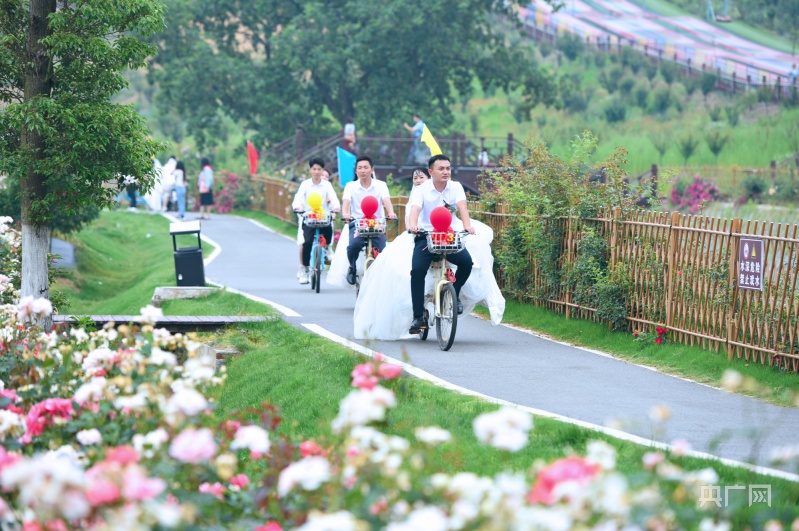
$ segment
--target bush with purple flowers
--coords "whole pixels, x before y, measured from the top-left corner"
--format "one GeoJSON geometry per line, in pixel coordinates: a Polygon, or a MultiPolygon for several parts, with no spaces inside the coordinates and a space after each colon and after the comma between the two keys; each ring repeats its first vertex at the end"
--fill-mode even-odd
{"type": "Polygon", "coordinates": [[[677,210],[689,213],[693,215],[701,211],[708,203],[718,199],[719,195],[719,189],[711,182],[702,178],[698,175],[695,175],[690,183],[680,179],[676,182],[672,188],[670,198],[670,204],[676,207],[677,210]]]}

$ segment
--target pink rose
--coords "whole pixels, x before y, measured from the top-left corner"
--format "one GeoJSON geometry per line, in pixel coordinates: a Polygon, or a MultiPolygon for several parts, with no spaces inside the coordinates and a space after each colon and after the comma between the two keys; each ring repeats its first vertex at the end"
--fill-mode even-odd
{"type": "Polygon", "coordinates": [[[181,461],[191,463],[199,463],[207,461],[214,457],[217,447],[210,429],[204,428],[197,430],[189,428],[180,433],[172,442],[169,451],[170,456],[181,461]]]}
{"type": "Polygon", "coordinates": [[[394,379],[399,377],[403,369],[400,366],[392,364],[381,364],[378,369],[378,374],[384,379],[394,379]]]}
{"type": "Polygon", "coordinates": [[[111,481],[102,477],[97,477],[91,481],[86,493],[87,499],[90,505],[94,507],[114,503],[120,498],[120,492],[116,485],[111,481]]]}
{"type": "Polygon", "coordinates": [[[124,465],[137,463],[139,458],[137,451],[133,447],[127,446],[121,446],[110,449],[107,453],[105,460],[109,462],[117,463],[124,466],[124,465]]]}
{"type": "Polygon", "coordinates": [[[584,457],[573,456],[557,460],[540,471],[535,484],[528,497],[529,503],[542,503],[551,506],[556,500],[554,494],[555,487],[562,482],[573,481],[584,484],[597,475],[601,469],[599,465],[588,462],[584,457]]]}
{"type": "Polygon", "coordinates": [[[239,488],[243,488],[247,487],[250,483],[248,476],[244,474],[239,474],[230,478],[230,482],[231,486],[234,486],[239,488]]]}
{"type": "Polygon", "coordinates": [[[306,457],[314,455],[321,455],[323,451],[320,445],[312,441],[305,441],[300,444],[299,448],[302,456],[306,457]]]}
{"type": "Polygon", "coordinates": [[[199,492],[202,493],[209,494],[216,497],[221,500],[224,499],[224,493],[225,487],[221,483],[217,482],[213,484],[206,482],[199,485],[199,492]]]}
{"type": "Polygon", "coordinates": [[[159,478],[148,478],[138,466],[130,466],[124,476],[123,496],[127,500],[138,500],[142,501],[154,498],[166,489],[166,485],[165,481],[159,478]]]}
{"type": "Polygon", "coordinates": [[[283,531],[282,526],[278,523],[274,521],[270,521],[265,525],[256,527],[253,531],[283,531]]]}

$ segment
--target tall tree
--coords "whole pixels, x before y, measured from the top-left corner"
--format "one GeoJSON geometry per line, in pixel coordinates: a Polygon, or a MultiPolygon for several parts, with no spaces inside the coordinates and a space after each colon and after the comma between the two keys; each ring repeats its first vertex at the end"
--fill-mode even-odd
{"type": "Polygon", "coordinates": [[[153,176],[152,158],[161,146],[149,138],[145,122],[131,107],[111,104],[109,98],[127,84],[122,72],[127,68],[138,68],[155,49],[139,38],[163,29],[163,6],[155,0],[83,0],[76,2],[49,0],[0,0],[0,171],[19,181],[20,191],[22,236],[22,296],[49,297],[47,258],[49,225],[56,211],[72,213],[88,205],[104,206],[111,203],[116,194],[113,185],[127,175],[136,176],[146,190],[153,176]]]}
{"type": "Polygon", "coordinates": [[[168,31],[154,39],[160,49],[150,72],[162,88],[162,94],[189,123],[189,132],[203,136],[223,112],[272,140],[282,139],[299,127],[336,129],[352,116],[359,129],[381,134],[397,130],[416,112],[439,131],[447,130],[452,119],[450,107],[472,92],[475,78],[484,87],[523,91],[522,111],[526,113],[538,102],[553,102],[555,91],[549,75],[537,69],[527,41],[511,46],[498,18],[504,15],[513,21],[512,4],[501,0],[432,0],[423,4],[408,2],[374,2],[370,0],[257,0],[245,3],[239,0],[168,0],[168,31]]]}

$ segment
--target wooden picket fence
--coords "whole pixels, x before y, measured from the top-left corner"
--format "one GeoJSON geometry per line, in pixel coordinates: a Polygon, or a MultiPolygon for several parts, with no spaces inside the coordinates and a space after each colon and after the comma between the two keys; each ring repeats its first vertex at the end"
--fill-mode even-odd
{"type": "MultiPolygon", "coordinates": [[[[736,358],[799,372],[799,296],[796,283],[799,272],[799,225],[694,216],[641,210],[622,214],[620,209],[594,219],[577,221],[565,218],[550,220],[551,228],[561,235],[561,263],[565,266],[575,259],[584,227],[589,226],[608,241],[610,268],[622,263],[632,283],[632,294],[627,302],[628,320],[631,329],[651,330],[657,327],[666,328],[670,341],[699,346],[718,352],[725,351],[730,361],[736,358]],[[760,238],[764,245],[763,291],[738,289],[738,248],[741,238],[760,238]]],[[[527,259],[529,271],[526,293],[548,293],[545,299],[529,297],[507,286],[501,270],[496,271],[498,283],[506,295],[543,305],[572,317],[595,319],[596,309],[573,303],[574,295],[563,282],[552,286],[537,267],[535,257],[530,254],[527,259]]],[[[296,222],[290,206],[297,185],[274,179],[260,179],[265,199],[264,212],[290,222],[296,222]]],[[[507,211],[507,205],[470,202],[471,215],[492,227],[496,240],[503,237],[519,215],[507,211]]],[[[390,240],[405,230],[405,197],[391,198],[400,222],[388,228],[390,240]]]]}

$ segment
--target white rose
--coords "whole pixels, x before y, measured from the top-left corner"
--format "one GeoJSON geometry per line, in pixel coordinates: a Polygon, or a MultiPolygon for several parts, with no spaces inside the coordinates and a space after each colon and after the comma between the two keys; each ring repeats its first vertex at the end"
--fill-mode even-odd
{"type": "Polygon", "coordinates": [[[97,429],[93,428],[92,429],[79,431],[76,435],[76,438],[80,444],[85,446],[95,444],[99,444],[102,440],[102,435],[97,429]]]}

